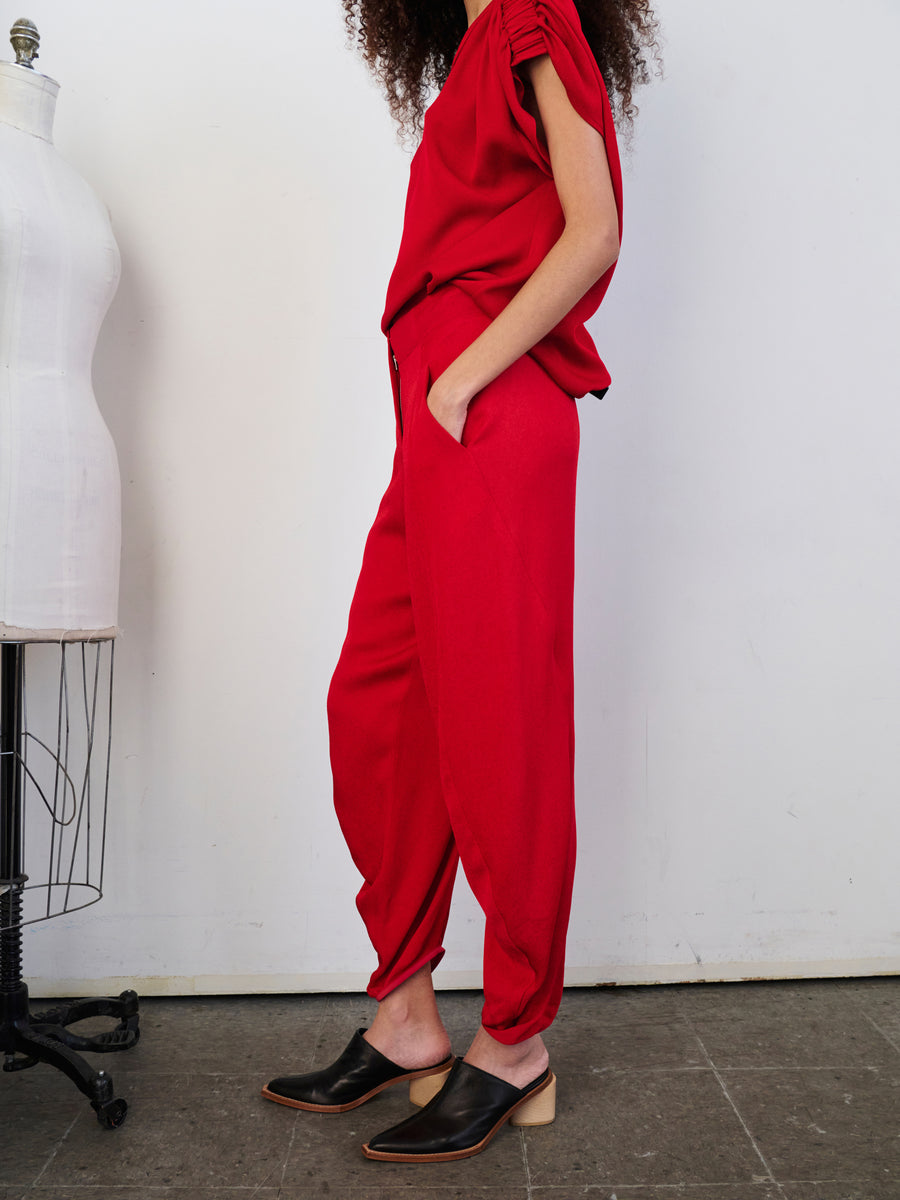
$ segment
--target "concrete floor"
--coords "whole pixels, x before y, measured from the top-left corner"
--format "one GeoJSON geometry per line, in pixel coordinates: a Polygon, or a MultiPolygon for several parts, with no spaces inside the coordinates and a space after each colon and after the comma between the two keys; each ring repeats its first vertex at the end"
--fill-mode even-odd
{"type": "MultiPolygon", "coordinates": [[[[371,1020],[372,1003],[360,995],[149,1000],[142,1002],[142,1037],[138,1047],[118,1055],[94,1056],[131,1108],[120,1130],[102,1130],[87,1102],[67,1079],[46,1065],[0,1078],[0,1200],[395,1200],[470,1200],[575,1200],[900,1200],[900,977],[866,980],[570,990],[547,1040],[560,1084],[556,1124],[528,1131],[503,1129],[483,1155],[460,1163],[408,1166],[368,1162],[359,1144],[411,1111],[399,1087],[346,1115],[331,1117],[296,1112],[260,1099],[259,1086],[270,1077],[326,1064],[342,1049],[353,1030],[371,1020]]],[[[478,999],[471,993],[444,993],[440,1002],[455,1045],[461,1049],[478,1019],[478,999]]]]}

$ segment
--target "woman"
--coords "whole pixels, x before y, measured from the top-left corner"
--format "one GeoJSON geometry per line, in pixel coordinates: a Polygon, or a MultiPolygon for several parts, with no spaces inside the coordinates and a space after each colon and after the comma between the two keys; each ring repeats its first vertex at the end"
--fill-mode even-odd
{"type": "Polygon", "coordinates": [[[618,254],[621,225],[621,177],[606,79],[622,117],[630,118],[632,87],[647,78],[645,50],[653,46],[654,20],[644,0],[344,0],[348,24],[387,91],[393,113],[407,130],[421,125],[426,84],[440,84],[412,165],[403,236],[382,322],[390,347],[397,433],[393,475],[368,539],[343,651],[331,685],[328,706],[336,811],[364,883],[357,902],[379,960],[367,991],[380,1003],[371,1028],[358,1031],[338,1061],[322,1071],[272,1080],[262,1093],[277,1102],[316,1112],[346,1112],[395,1082],[410,1080],[412,1100],[428,1106],[362,1147],[370,1159],[422,1162],[463,1158],[481,1151],[504,1122],[539,1124],[553,1120],[555,1081],[540,1033],[551,1024],[560,1002],[574,863],[572,606],[575,480],[579,425],[573,397],[605,392],[610,378],[583,326],[606,293],[618,254]],[[482,1025],[463,1059],[453,1060],[432,987],[459,860],[486,915],[482,1025]]]}

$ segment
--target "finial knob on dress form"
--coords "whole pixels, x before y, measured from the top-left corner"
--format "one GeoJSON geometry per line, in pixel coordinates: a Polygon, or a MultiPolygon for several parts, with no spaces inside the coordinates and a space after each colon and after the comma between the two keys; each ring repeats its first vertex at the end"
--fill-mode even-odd
{"type": "Polygon", "coordinates": [[[37,26],[30,20],[26,18],[21,18],[14,23],[10,31],[10,41],[16,54],[16,64],[33,70],[33,59],[39,57],[38,52],[40,38],[37,26]]]}

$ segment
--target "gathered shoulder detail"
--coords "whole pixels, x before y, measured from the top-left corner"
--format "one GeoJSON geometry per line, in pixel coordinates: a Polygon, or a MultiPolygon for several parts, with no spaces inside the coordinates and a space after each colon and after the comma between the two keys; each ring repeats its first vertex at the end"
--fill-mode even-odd
{"type": "Polygon", "coordinates": [[[513,65],[547,52],[547,48],[539,12],[539,0],[496,0],[501,9],[501,20],[510,45],[513,65]]]}
{"type": "MultiPolygon", "coordinates": [[[[608,95],[598,64],[585,38],[575,0],[492,0],[499,8],[499,27],[509,46],[510,64],[513,68],[531,58],[548,53],[565,88],[571,104],[587,123],[593,126],[607,142],[608,153],[616,153],[614,128],[608,95]]],[[[537,138],[535,123],[522,107],[522,85],[517,71],[509,71],[510,106],[514,116],[526,133],[537,138]]]]}

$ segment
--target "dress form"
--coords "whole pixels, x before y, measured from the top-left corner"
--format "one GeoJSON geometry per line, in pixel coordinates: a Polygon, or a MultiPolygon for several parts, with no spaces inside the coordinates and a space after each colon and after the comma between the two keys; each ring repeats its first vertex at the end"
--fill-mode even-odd
{"type": "Polygon", "coordinates": [[[92,640],[116,635],[121,527],[119,473],[114,445],[96,404],[91,381],[91,362],[99,330],[119,278],[119,257],[106,210],[84,180],[62,159],[53,146],[52,131],[58,83],[23,63],[0,63],[0,641],[92,640]]]}
{"type": "Polygon", "coordinates": [[[128,1050],[139,1038],[138,996],[129,989],[116,998],[81,999],[42,1013],[32,1013],[23,972],[22,926],[92,904],[102,896],[111,742],[112,688],[120,539],[119,480],[115,450],[90,388],[95,339],[118,278],[118,254],[105,212],[86,184],[55,153],[51,139],[57,84],[30,68],[40,40],[33,22],[20,19],[11,31],[17,64],[0,63],[0,1049],[5,1073],[48,1063],[66,1074],[87,1097],[103,1127],[118,1128],[127,1115],[127,1102],[115,1096],[111,1077],[77,1053],[128,1050]],[[33,720],[26,699],[25,642],[44,642],[27,648],[29,660],[59,661],[56,718],[46,727],[47,705],[39,703],[33,720]],[[118,1018],[116,1028],[86,1036],[68,1028],[96,1015],[118,1018]],[[82,703],[71,704],[66,658],[81,659],[81,687],[71,691],[82,703]],[[31,861],[44,857],[45,874],[36,876],[31,861]],[[106,755],[93,754],[106,732],[106,755]],[[108,661],[108,675],[102,679],[101,657],[108,661]]]}

